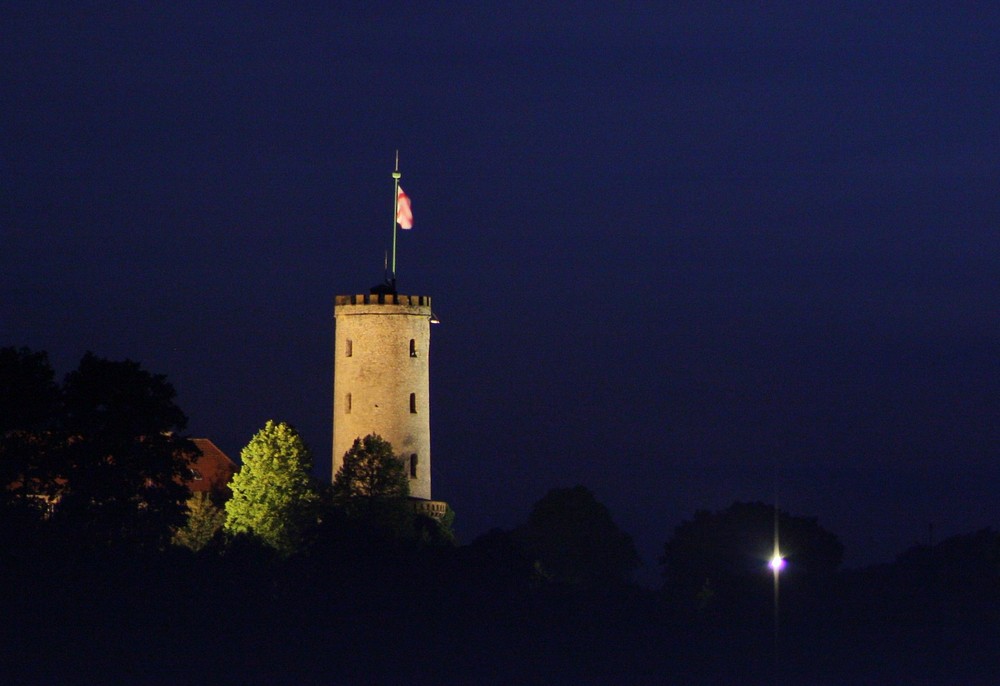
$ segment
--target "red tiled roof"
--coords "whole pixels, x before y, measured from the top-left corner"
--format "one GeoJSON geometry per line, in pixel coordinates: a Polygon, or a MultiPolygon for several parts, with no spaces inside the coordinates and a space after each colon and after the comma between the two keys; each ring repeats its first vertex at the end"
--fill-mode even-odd
{"type": "Polygon", "coordinates": [[[237,469],[237,465],[208,438],[191,438],[192,442],[200,449],[202,454],[191,463],[189,477],[184,481],[192,493],[217,491],[226,487],[237,469]]]}

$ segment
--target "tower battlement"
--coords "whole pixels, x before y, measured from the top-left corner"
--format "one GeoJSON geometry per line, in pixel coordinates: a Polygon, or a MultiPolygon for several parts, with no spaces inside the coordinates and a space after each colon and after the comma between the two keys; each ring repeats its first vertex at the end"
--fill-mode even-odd
{"type": "Polygon", "coordinates": [[[431,308],[431,296],[419,295],[404,295],[392,293],[367,293],[354,295],[341,295],[335,296],[335,307],[358,305],[397,305],[407,307],[422,307],[431,308]]]}

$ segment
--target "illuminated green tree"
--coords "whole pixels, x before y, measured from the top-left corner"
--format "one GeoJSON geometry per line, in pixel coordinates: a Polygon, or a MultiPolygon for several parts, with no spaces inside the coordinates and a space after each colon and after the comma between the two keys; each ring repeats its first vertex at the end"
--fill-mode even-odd
{"type": "Polygon", "coordinates": [[[269,420],[241,452],[242,466],[231,482],[232,497],[226,504],[226,519],[224,530],[231,534],[250,534],[283,554],[290,554],[300,547],[304,530],[315,522],[318,497],[310,478],[312,463],[310,452],[295,429],[286,423],[269,420]]]}
{"type": "Polygon", "coordinates": [[[188,513],[187,524],[175,532],[173,539],[174,544],[186,547],[196,552],[200,551],[211,542],[222,528],[226,520],[225,508],[214,503],[210,493],[196,493],[187,501],[188,513]]]}

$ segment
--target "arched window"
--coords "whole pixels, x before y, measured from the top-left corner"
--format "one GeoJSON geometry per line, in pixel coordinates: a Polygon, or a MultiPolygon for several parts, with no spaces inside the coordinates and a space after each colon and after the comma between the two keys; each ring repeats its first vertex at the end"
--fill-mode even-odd
{"type": "Polygon", "coordinates": [[[410,478],[417,478],[417,472],[418,458],[416,453],[410,455],[410,478]]]}
{"type": "Polygon", "coordinates": [[[345,346],[345,356],[350,358],[353,354],[353,343],[351,339],[346,339],[345,346]]]}
{"type": "Polygon", "coordinates": [[[410,413],[417,413],[416,402],[416,394],[411,392],[410,397],[410,413]]]}
{"type": "Polygon", "coordinates": [[[345,399],[345,413],[351,413],[352,407],[352,394],[347,392],[345,399]]]}
{"type": "Polygon", "coordinates": [[[409,344],[409,351],[410,357],[417,357],[417,353],[415,339],[410,339],[409,344]]]}

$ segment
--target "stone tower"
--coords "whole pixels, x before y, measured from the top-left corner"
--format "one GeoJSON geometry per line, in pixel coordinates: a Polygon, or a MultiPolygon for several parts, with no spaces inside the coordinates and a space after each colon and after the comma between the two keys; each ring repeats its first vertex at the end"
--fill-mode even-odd
{"type": "Polygon", "coordinates": [[[337,473],[347,452],[356,438],[375,433],[391,443],[397,455],[402,458],[410,480],[411,497],[423,501],[417,508],[433,516],[443,516],[445,504],[431,502],[431,464],[429,408],[429,357],[430,325],[432,318],[430,296],[400,295],[394,292],[374,292],[369,294],[336,296],[334,312],[335,316],[333,434],[333,476],[337,473]]]}

